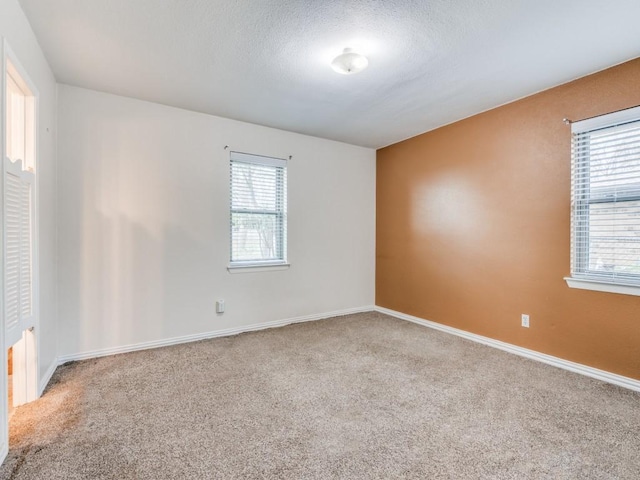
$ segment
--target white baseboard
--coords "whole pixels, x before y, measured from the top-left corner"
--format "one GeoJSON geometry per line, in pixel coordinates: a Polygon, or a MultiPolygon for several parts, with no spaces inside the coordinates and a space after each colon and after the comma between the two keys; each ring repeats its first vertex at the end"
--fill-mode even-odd
{"type": "Polygon", "coordinates": [[[8,442],[8,437],[6,441],[0,446],[0,465],[3,463],[6,458],[8,454],[9,449],[8,442]]]}
{"type": "Polygon", "coordinates": [[[207,339],[234,335],[246,332],[278,327],[293,324],[370,311],[374,310],[394,317],[454,335],[517,355],[629,389],[640,392],[640,380],[633,379],[521,347],[413,316],[382,307],[376,306],[366,306],[341,310],[243,326],[208,332],[122,346],[96,350],[61,356],[50,367],[40,383],[39,388],[40,396],[46,387],[57,366],[70,361],[74,361],[173,345],[207,339]]]}
{"type": "Polygon", "coordinates": [[[640,380],[634,379],[559,358],[504,342],[479,335],[431,321],[382,307],[376,306],[374,310],[388,315],[470,340],[482,344],[530,359],[609,383],[635,391],[640,392],[640,380]]]}
{"type": "Polygon", "coordinates": [[[155,348],[196,341],[212,338],[230,336],[246,332],[261,330],[271,328],[280,327],[291,324],[313,321],[334,317],[370,311],[374,311],[374,306],[359,307],[291,318],[242,326],[219,330],[152,341],[77,353],[58,357],[58,365],[71,361],[75,361],[101,357],[111,355],[155,348]]]}
{"type": "Polygon", "coordinates": [[[58,359],[54,359],[45,374],[40,380],[38,387],[38,397],[40,397],[44,391],[51,379],[55,371],[59,364],[57,360],[58,359]]]}

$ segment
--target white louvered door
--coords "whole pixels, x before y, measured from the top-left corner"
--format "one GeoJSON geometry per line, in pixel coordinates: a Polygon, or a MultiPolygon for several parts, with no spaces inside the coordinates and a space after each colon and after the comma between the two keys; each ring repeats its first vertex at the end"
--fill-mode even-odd
{"type": "Polygon", "coordinates": [[[4,163],[4,229],[5,297],[4,301],[5,313],[5,349],[16,343],[22,336],[23,331],[34,326],[33,303],[33,263],[34,201],[33,194],[34,190],[35,176],[32,172],[23,170],[21,161],[12,162],[6,157],[4,163]]]}

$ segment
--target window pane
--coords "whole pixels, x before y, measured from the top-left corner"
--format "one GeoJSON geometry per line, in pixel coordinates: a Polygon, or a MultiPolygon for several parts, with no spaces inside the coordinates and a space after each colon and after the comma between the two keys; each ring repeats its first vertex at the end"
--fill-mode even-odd
{"type": "Polygon", "coordinates": [[[640,200],[616,203],[599,203],[591,204],[589,208],[589,270],[597,272],[640,275],[640,200]]]}
{"type": "Polygon", "coordinates": [[[282,243],[282,225],[281,216],[274,214],[261,214],[232,212],[231,217],[232,239],[232,261],[282,260],[282,243]]]}
{"type": "Polygon", "coordinates": [[[601,195],[613,195],[621,193],[627,193],[631,190],[640,190],[640,180],[638,176],[640,169],[640,134],[637,123],[613,127],[590,133],[589,156],[589,166],[591,198],[601,195]]]}
{"type": "Polygon", "coordinates": [[[232,162],[232,209],[263,210],[276,211],[278,208],[278,172],[282,168],[242,163],[232,162]]]}

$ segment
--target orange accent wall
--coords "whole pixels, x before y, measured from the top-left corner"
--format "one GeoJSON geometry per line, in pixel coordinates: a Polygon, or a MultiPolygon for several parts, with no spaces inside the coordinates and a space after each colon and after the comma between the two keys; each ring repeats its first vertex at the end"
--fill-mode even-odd
{"type": "Polygon", "coordinates": [[[640,379],[640,297],[573,289],[562,279],[570,273],[570,127],[562,123],[564,117],[576,120],[640,105],[640,58],[421,135],[377,151],[377,237],[376,300],[377,305],[629,377],[640,379]],[[530,329],[519,326],[522,312],[531,316],[530,329]]]}

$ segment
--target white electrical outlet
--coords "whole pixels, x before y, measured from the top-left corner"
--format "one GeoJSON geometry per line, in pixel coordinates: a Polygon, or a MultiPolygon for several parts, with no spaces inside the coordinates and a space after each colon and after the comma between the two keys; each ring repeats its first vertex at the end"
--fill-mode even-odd
{"type": "Polygon", "coordinates": [[[522,314],[521,317],[521,323],[522,327],[530,328],[529,327],[529,321],[530,319],[528,314],[522,314]]]}
{"type": "Polygon", "coordinates": [[[220,300],[216,301],[216,313],[220,314],[224,313],[225,309],[225,301],[223,300],[220,300]]]}

